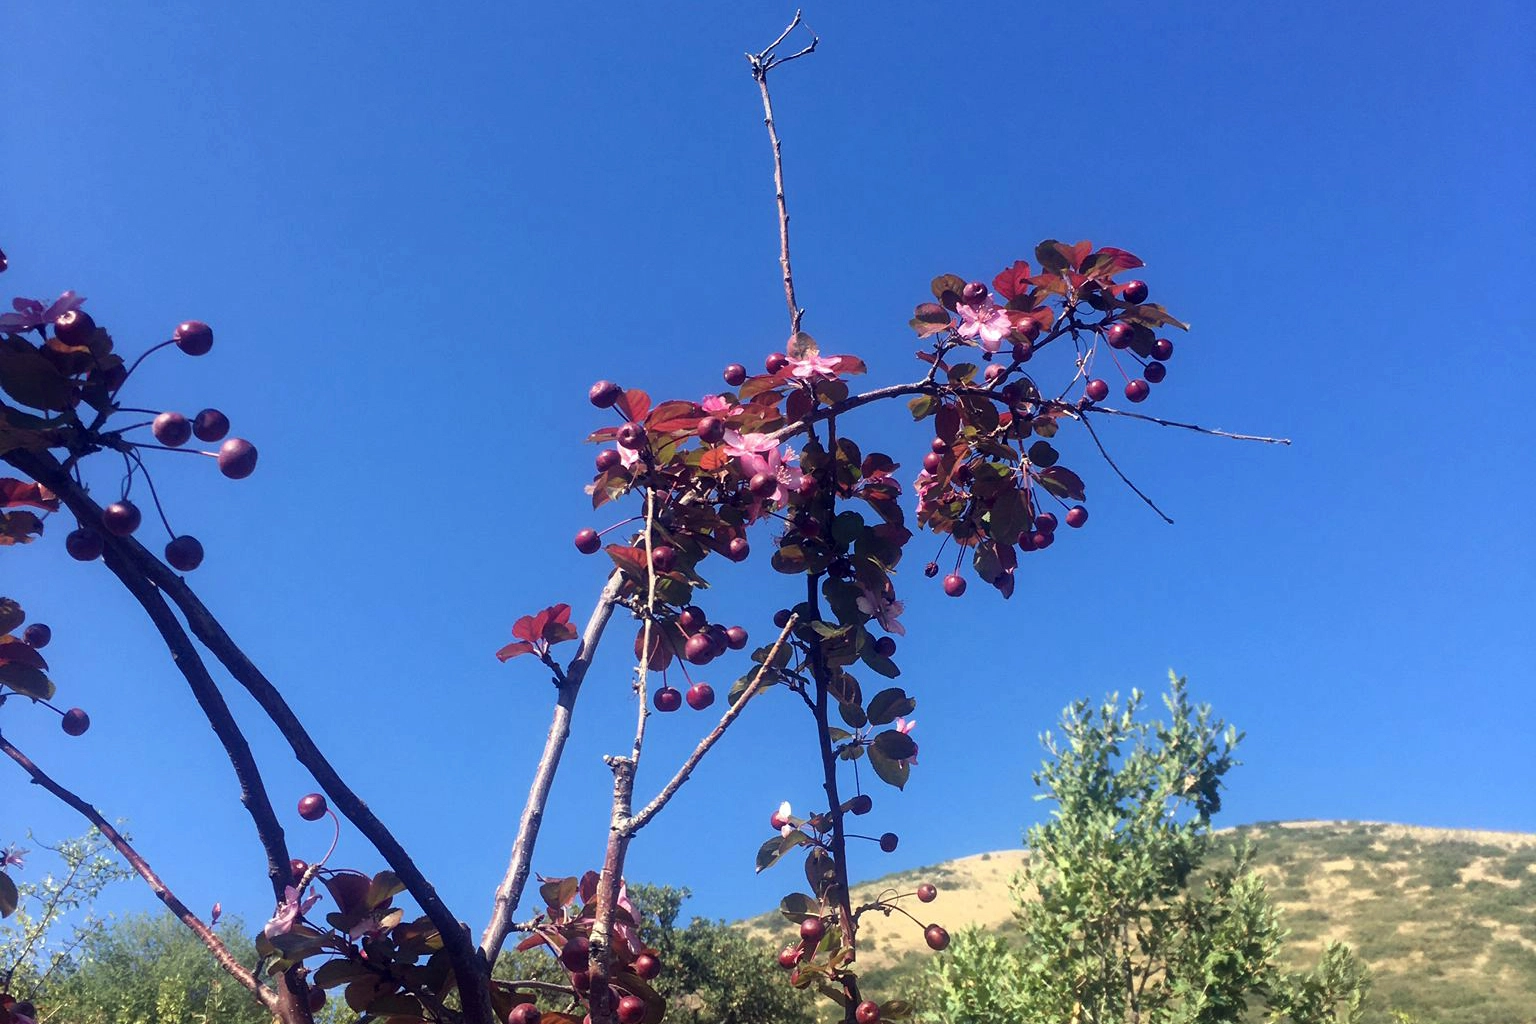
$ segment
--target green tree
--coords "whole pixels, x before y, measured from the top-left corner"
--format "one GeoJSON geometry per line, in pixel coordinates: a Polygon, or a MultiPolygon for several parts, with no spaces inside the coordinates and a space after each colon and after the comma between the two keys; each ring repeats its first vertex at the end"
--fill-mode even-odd
{"type": "MultiPolygon", "coordinates": [[[[92,935],[84,944],[74,968],[49,989],[46,1004],[39,1003],[51,1024],[270,1024],[272,1018],[252,998],[250,994],[220,969],[194,934],[169,914],[143,914],[118,919],[92,935]]],[[[256,956],[248,929],[237,919],[227,919],[218,929],[221,939],[245,964],[255,964],[256,956]]],[[[315,1019],[328,1022],[351,1021],[357,1016],[332,999],[315,1019]]]]}
{"type": "MultiPolygon", "coordinates": [[[[655,950],[664,968],[653,986],[667,999],[666,1024],[814,1024],[812,997],[785,984],[775,961],[774,951],[754,942],[724,922],[695,917],[685,928],[677,925],[684,901],[691,895],[686,888],[638,884],[629,889],[643,943],[655,950]]],[[[538,949],[504,954],[498,962],[496,976],[567,985],[571,978],[546,950],[538,949]]],[[[558,999],[543,1005],[550,1009],[560,1008],[558,999]]]]}
{"type": "Polygon", "coordinates": [[[1212,716],[1209,706],[1192,707],[1183,678],[1172,678],[1167,724],[1139,719],[1143,696],[1136,690],[1123,706],[1115,696],[1096,708],[1084,699],[1064,711],[1059,738],[1048,733],[1041,739],[1049,757],[1032,779],[1057,806],[1048,821],[1028,831],[1029,861],[1015,885],[1016,916],[1023,938],[1018,953],[982,936],[969,936],[935,966],[927,981],[926,1019],[951,1024],[987,1024],[1016,1020],[1081,1024],[1235,1024],[1259,1013],[1275,1024],[1358,1024],[1367,987],[1364,969],[1345,946],[1331,945],[1314,971],[1289,975],[1277,965],[1285,934],[1261,878],[1251,869],[1248,848],[1234,848],[1222,863],[1207,865],[1212,843],[1210,819],[1220,808],[1220,792],[1241,735],[1212,716]]]}
{"type": "MultiPolygon", "coordinates": [[[[91,912],[92,903],[110,883],[131,877],[131,873],[114,857],[106,840],[93,828],[80,837],[63,840],[56,846],[31,840],[38,849],[49,852],[60,861],[58,870],[50,870],[36,881],[21,881],[16,887],[16,907],[0,926],[0,992],[36,1002],[44,1000],[49,985],[72,970],[84,946],[103,931],[104,923],[91,912]]],[[[12,846],[0,851],[20,871],[30,865],[34,872],[40,867],[35,854],[12,846]]]]}

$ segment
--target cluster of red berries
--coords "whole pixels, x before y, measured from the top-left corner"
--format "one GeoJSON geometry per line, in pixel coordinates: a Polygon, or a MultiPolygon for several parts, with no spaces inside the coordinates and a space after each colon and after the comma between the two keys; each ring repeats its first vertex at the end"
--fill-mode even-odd
{"type": "MultiPolygon", "coordinates": [[[[49,665],[39,651],[50,643],[52,638],[51,628],[45,623],[35,622],[27,625],[20,638],[20,643],[8,642],[0,646],[0,664],[16,664],[41,672],[47,671],[49,665]]],[[[41,703],[60,714],[62,730],[69,736],[76,737],[83,735],[90,727],[91,721],[87,712],[81,708],[75,707],[60,711],[45,700],[37,699],[41,703]]]]}
{"type": "MultiPolygon", "coordinates": [[[[1124,387],[1124,395],[1130,401],[1140,403],[1149,396],[1151,385],[1162,382],[1167,374],[1166,364],[1173,354],[1173,342],[1166,338],[1157,338],[1151,342],[1148,359],[1141,362],[1141,377],[1133,378],[1121,370],[1127,381],[1124,387]]],[[[1100,333],[1111,349],[1122,351],[1132,348],[1136,328],[1130,323],[1121,321],[1107,324],[1100,333]]],[[[1135,305],[1146,301],[1148,290],[1145,282],[1137,280],[1111,287],[1110,293],[1122,302],[1135,305]]],[[[1108,382],[1101,378],[1092,378],[1085,384],[1084,397],[1093,402],[1102,402],[1108,397],[1110,388],[1108,382]]]]}
{"type": "MultiPolygon", "coordinates": [[[[229,479],[242,479],[254,473],[259,455],[255,445],[242,438],[228,438],[230,420],[218,409],[206,408],[190,419],[178,411],[161,411],[149,425],[158,444],[168,448],[179,448],[192,438],[208,443],[223,442],[218,451],[203,453],[216,458],[219,471],[229,479]]],[[[100,557],[105,547],[104,533],[117,537],[132,536],[142,523],[142,512],[127,496],[104,507],[99,524],[81,524],[64,540],[67,553],[78,561],[92,561],[100,557]]],[[[77,309],[58,316],[53,323],[54,336],[66,345],[85,346],[96,334],[97,326],[89,314],[77,309]]],[[[173,344],[187,355],[200,356],[212,350],[213,332],[206,323],[189,319],[176,327],[171,340],[158,347],[173,344]]],[[[204,559],[204,547],[194,536],[174,534],[164,550],[165,562],[178,571],[189,572],[199,567],[204,559]]],[[[126,373],[112,384],[114,391],[126,378],[126,373]]]]}

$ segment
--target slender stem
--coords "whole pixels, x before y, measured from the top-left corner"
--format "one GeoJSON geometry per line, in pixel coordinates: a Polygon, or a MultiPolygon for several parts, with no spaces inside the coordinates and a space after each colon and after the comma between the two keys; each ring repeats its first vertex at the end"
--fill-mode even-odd
{"type": "Polygon", "coordinates": [[[279,1012],[279,1000],[276,993],[262,984],[225,946],[214,931],[183,904],[121,833],[89,803],[57,782],[0,734],[0,749],[30,775],[33,783],[41,786],[85,817],[113,846],[150,887],[160,901],[195,934],[226,972],[250,992],[265,1009],[275,1014],[279,1012]]]}
{"type": "Polygon", "coordinates": [[[616,605],[624,580],[616,569],[610,576],[594,607],[583,632],[577,652],[565,669],[552,715],[544,749],[537,766],[513,845],[508,866],[495,895],[490,920],[481,938],[480,949],[485,962],[493,964],[512,929],[512,920],[531,870],[531,860],[553,783],[570,731],[574,706],[587,670],[616,605]]]}
{"type": "Polygon", "coordinates": [[[627,830],[632,836],[645,826],[670,800],[688,779],[701,760],[720,739],[726,730],[760,689],[767,672],[798,621],[798,617],[792,615],[749,685],[727,710],[717,725],[696,747],[673,777],[653,799],[639,812],[628,819],[627,830]]]}
{"type": "Polygon", "coordinates": [[[1092,406],[1082,411],[1097,414],[1118,416],[1140,420],[1162,426],[1185,429],[1208,435],[1232,439],[1290,446],[1292,441],[1286,438],[1234,433],[1187,423],[1164,419],[1144,414],[1098,406],[1092,406]]]}
{"type": "Polygon", "coordinates": [[[780,263],[785,296],[791,324],[790,338],[799,333],[804,311],[797,303],[790,255],[789,218],[784,181],[780,138],[777,133],[767,79],[768,73],[773,67],[813,52],[819,40],[812,33],[812,40],[808,46],[788,57],[779,57],[772,52],[802,22],[801,11],[796,11],[793,19],[777,39],[760,53],[747,55],[752,68],[752,74],[758,84],[764,111],[764,122],[768,132],[773,154],[775,194],[777,207],[780,247],[780,263]]]}
{"type": "Polygon", "coordinates": [[[1105,448],[1091,424],[1085,416],[1080,419],[1106,462],[1125,484],[1163,519],[1165,523],[1172,525],[1175,521],[1165,513],[1123,473],[1105,448]]]}

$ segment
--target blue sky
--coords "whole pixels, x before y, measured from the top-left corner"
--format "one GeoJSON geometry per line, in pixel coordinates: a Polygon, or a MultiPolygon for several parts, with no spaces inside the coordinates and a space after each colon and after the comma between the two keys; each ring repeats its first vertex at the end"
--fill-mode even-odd
{"type": "MultiPolygon", "coordinates": [[[[907,318],[939,272],[986,279],[1047,236],[1117,245],[1143,256],[1153,296],[1192,324],[1146,411],[1204,425],[1293,437],[1292,448],[1240,444],[1125,422],[1103,430],[1118,463],[1178,521],[1163,526],[1078,437],[1064,456],[1089,481],[1090,527],[1027,562],[1027,580],[1008,604],[979,587],[954,602],[915,572],[936,544],[916,539],[900,584],[908,605],[903,681],[917,697],[921,761],[905,794],[878,790],[870,828],[903,835],[896,854],[860,849],[855,873],[865,877],[1016,843],[1044,809],[1030,798],[1038,735],[1074,697],[1161,686],[1170,666],[1247,735],[1224,819],[1360,818],[1452,827],[1536,830],[1532,613],[1536,608],[1528,370],[1534,166],[1520,118],[1536,99],[1528,53],[1536,19],[1523,4],[1280,5],[973,5],[939,16],[929,4],[808,7],[822,48],[775,78],[805,325],[831,351],[863,355],[877,384],[915,376],[907,318]]],[[[768,148],[743,52],[771,40],[792,11],[769,4],[549,5],[358,3],[257,6],[10,4],[0,31],[23,54],[3,71],[0,245],[11,256],[4,297],[80,291],[123,348],[137,351],[189,316],[212,323],[217,345],[201,360],[161,353],[125,395],[152,408],[222,407],[262,452],[255,476],[230,483],[200,461],[166,456],[151,464],[174,521],[209,550],[193,582],[469,922],[483,923],[544,732],[550,688],[532,664],[493,659],[517,615],[562,600],[586,614],[603,576],[568,540],[590,522],[588,431],[606,422],[584,399],[596,377],[692,399],[718,388],[726,362],[755,364],[784,341],[768,148]]],[[[74,742],[37,711],[7,706],[5,734],[133,831],[150,860],[193,907],[220,900],[255,923],[269,914],[259,852],[213,738],[147,623],[103,567],[65,558],[62,517],[43,543],[6,552],[3,587],[56,632],[49,654],[64,702],[88,707],[95,726],[74,742]]],[[[779,694],[757,704],[631,852],[631,877],[691,886],[696,913],[730,917],[762,911],[796,885],[792,868],[753,877],[751,858],[780,799],[814,805],[817,779],[804,716],[779,694]]],[[[609,783],[600,755],[628,748],[625,634],[591,676],[535,871],[575,873],[600,861],[609,783]]],[[[762,637],[793,582],[720,570],[709,611],[762,637]]],[[[73,834],[79,822],[12,773],[0,773],[0,838],[73,834]]],[[[282,808],[313,787],[246,699],[234,693],[282,808]]],[[[707,726],[703,715],[659,719],[638,790],[651,794],[707,726]]],[[[927,436],[898,408],[848,427],[915,467],[927,436]]],[[[294,851],[318,855],[329,835],[288,815],[294,851]]],[[[383,864],[346,836],[336,862],[374,870],[383,864]]],[[[100,464],[89,480],[105,496],[119,472],[100,464]]],[[[150,905],[125,887],[115,906],[150,905]]]]}

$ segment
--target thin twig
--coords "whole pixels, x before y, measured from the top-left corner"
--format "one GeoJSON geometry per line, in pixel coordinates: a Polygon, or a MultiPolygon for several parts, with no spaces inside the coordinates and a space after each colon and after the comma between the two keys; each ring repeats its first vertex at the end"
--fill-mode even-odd
{"type": "Polygon", "coordinates": [[[701,760],[720,739],[731,724],[740,714],[748,702],[759,690],[767,671],[798,621],[798,616],[791,616],[750,684],[727,710],[718,724],[699,744],[656,797],[639,812],[628,819],[627,830],[631,836],[646,825],[670,800],[688,779],[701,760]]]}
{"type": "Polygon", "coordinates": [[[1175,521],[1165,513],[1123,473],[1105,448],[1091,424],[1086,417],[1081,417],[1080,420],[1089,433],[1104,459],[1126,485],[1150,507],[1168,524],[1172,525],[1175,521]]]}
{"type": "Polygon", "coordinates": [[[231,953],[213,930],[183,904],[121,833],[89,803],[56,781],[0,734],[0,749],[31,776],[33,783],[41,786],[84,816],[113,846],[150,887],[160,901],[194,933],[226,972],[251,993],[267,1011],[276,1014],[280,1008],[277,994],[265,986],[231,953]]]}
{"type": "Polygon", "coordinates": [[[786,301],[791,322],[790,339],[799,334],[804,311],[797,302],[791,265],[789,234],[789,217],[785,192],[780,138],[777,134],[767,80],[768,72],[773,68],[814,52],[819,40],[813,32],[811,41],[806,47],[788,57],[778,57],[773,51],[794,29],[802,24],[802,13],[797,10],[792,20],[778,38],[760,53],[747,55],[754,79],[758,83],[764,111],[764,122],[768,132],[773,153],[775,193],[777,206],[780,247],[780,262],[786,301]]]}
{"type": "Polygon", "coordinates": [[[1291,439],[1275,437],[1234,433],[1187,423],[1168,420],[1144,414],[1094,405],[1080,411],[1087,413],[1104,414],[1140,420],[1162,426],[1184,429],[1208,435],[1238,440],[1250,441],[1287,446],[1292,444],[1291,439]]]}

